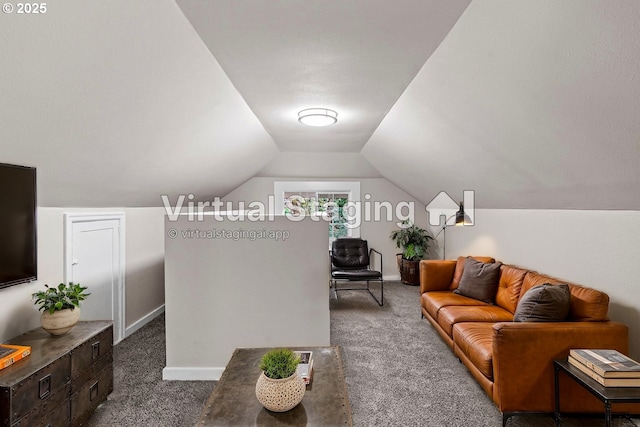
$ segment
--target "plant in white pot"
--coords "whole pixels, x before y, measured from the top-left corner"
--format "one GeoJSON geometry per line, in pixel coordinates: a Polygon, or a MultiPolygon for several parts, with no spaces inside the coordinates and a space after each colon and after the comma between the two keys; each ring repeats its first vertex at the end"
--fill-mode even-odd
{"type": "Polygon", "coordinates": [[[39,306],[39,311],[42,311],[41,318],[41,324],[44,330],[55,336],[63,335],[70,331],[78,321],[81,313],[79,303],[87,298],[90,294],[85,292],[88,288],[72,282],[67,285],[61,282],[57,287],[50,287],[45,284],[46,289],[33,293],[32,296],[35,305],[39,306]]]}
{"type": "Polygon", "coordinates": [[[295,407],[302,401],[306,388],[304,381],[297,372],[297,367],[300,361],[299,356],[289,349],[280,348],[268,351],[262,358],[259,366],[262,372],[256,384],[256,396],[262,405],[267,409],[274,412],[285,412],[295,407]]]}

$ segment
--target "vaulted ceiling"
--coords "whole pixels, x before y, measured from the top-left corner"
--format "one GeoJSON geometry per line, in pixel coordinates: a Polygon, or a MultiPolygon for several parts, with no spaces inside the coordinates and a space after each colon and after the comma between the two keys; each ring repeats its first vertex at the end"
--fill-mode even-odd
{"type": "Polygon", "coordinates": [[[441,189],[453,194],[475,189],[477,208],[604,209],[640,209],[640,4],[635,0],[452,0],[407,0],[394,3],[386,0],[216,0],[162,0],[91,2],[72,0],[51,4],[43,16],[4,14],[0,19],[0,162],[38,166],[41,206],[161,206],[160,195],[194,194],[201,198],[224,195],[253,176],[306,177],[384,177],[426,204],[441,189]],[[317,106],[338,110],[338,123],[326,128],[308,128],[296,122],[299,109],[317,106]]]}

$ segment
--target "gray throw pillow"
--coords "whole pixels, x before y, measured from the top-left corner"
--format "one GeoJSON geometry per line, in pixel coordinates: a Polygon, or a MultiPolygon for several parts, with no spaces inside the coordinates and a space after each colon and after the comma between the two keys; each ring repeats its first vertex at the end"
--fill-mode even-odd
{"type": "Polygon", "coordinates": [[[514,322],[554,322],[563,321],[568,317],[570,308],[570,290],[568,284],[560,284],[554,285],[546,283],[541,285],[536,286],[527,291],[521,298],[517,305],[514,315],[514,322]]]}
{"type": "Polygon", "coordinates": [[[484,263],[469,257],[465,261],[463,273],[458,286],[459,287],[452,292],[465,296],[492,304],[494,303],[499,281],[501,263],[484,263]]]}

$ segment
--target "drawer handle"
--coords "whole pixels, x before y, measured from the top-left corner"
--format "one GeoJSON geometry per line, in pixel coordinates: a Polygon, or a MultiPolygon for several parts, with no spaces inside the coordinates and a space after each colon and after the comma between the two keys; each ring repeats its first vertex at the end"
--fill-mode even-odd
{"type": "Polygon", "coordinates": [[[96,381],[90,388],[90,401],[92,401],[97,397],[98,393],[98,381],[96,381]]]}
{"type": "Polygon", "coordinates": [[[39,397],[41,400],[47,398],[50,393],[51,389],[51,374],[49,374],[39,380],[39,397]]]}
{"type": "Polygon", "coordinates": [[[100,342],[98,341],[92,344],[92,360],[94,360],[98,358],[100,353],[100,342]]]}

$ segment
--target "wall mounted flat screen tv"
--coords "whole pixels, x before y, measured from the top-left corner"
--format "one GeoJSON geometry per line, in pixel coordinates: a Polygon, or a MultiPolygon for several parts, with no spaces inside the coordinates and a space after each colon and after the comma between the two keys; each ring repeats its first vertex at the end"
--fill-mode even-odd
{"type": "Polygon", "coordinates": [[[36,224],[36,168],[5,164],[0,163],[0,288],[4,288],[22,283],[33,281],[37,278],[37,247],[36,224]]]}

